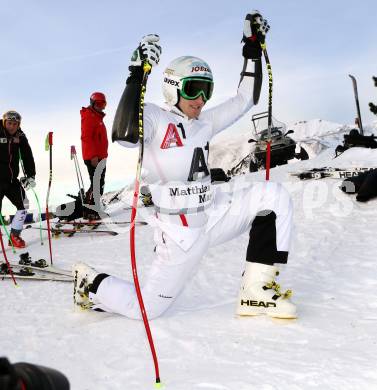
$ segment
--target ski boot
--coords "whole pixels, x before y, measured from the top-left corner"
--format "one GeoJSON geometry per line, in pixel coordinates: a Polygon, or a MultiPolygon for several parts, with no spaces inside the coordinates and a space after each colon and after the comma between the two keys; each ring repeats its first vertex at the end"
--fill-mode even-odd
{"type": "Polygon", "coordinates": [[[25,242],[20,236],[13,233],[11,233],[10,236],[9,243],[8,241],[8,246],[12,246],[13,243],[13,247],[18,249],[22,249],[26,247],[26,243],[25,242]]]}
{"type": "Polygon", "coordinates": [[[246,262],[246,268],[244,272],[238,299],[236,314],[243,316],[267,315],[275,318],[292,319],[297,318],[296,306],[289,299],[292,293],[290,289],[283,293],[280,290],[280,286],[276,283],[274,279],[278,274],[278,269],[274,266],[258,263],[246,262]]]}
{"type": "Polygon", "coordinates": [[[93,303],[89,296],[89,290],[92,283],[95,278],[98,274],[98,272],[84,263],[78,263],[73,266],[72,270],[72,274],[74,279],[74,289],[73,296],[74,304],[84,309],[89,309],[93,307],[93,303]]]}

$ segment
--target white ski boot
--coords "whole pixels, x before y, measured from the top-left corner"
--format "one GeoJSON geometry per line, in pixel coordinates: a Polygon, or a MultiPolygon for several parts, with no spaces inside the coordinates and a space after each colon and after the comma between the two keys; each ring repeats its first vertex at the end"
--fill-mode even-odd
{"type": "Polygon", "coordinates": [[[271,317],[289,319],[297,318],[296,306],[289,299],[292,293],[289,289],[283,293],[280,292],[280,286],[275,282],[274,278],[278,275],[278,271],[277,267],[258,263],[246,262],[246,266],[241,283],[241,287],[238,299],[236,314],[243,316],[267,315],[271,317]]]}
{"type": "Polygon", "coordinates": [[[89,290],[90,286],[95,278],[98,274],[98,272],[84,263],[76,263],[72,268],[72,272],[74,280],[74,289],[73,296],[74,304],[84,309],[88,309],[92,307],[93,303],[89,297],[89,290]]]}

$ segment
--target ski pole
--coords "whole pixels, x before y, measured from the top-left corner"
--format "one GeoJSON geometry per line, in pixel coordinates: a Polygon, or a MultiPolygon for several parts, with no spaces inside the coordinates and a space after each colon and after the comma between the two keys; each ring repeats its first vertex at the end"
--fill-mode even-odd
{"type": "MultiPolygon", "coordinates": [[[[39,218],[40,231],[40,235],[41,245],[43,245],[42,230],[42,222],[41,209],[39,199],[35,190],[33,189],[35,188],[31,188],[32,191],[35,197],[38,208],[39,218]]],[[[26,177],[26,174],[20,150],[19,151],[19,158],[24,176],[26,177]]]]}
{"type": "Polygon", "coordinates": [[[49,244],[50,260],[51,266],[53,263],[52,249],[51,230],[50,225],[49,210],[48,206],[49,202],[49,198],[52,180],[52,154],[53,136],[53,132],[49,132],[46,138],[45,147],[46,151],[49,151],[49,177],[47,193],[46,198],[46,218],[47,224],[48,238],[49,244]]]}
{"type": "Polygon", "coordinates": [[[84,186],[82,177],[79,165],[78,163],[76,150],[74,145],[72,145],[71,148],[71,160],[75,161],[74,162],[76,175],[78,183],[80,198],[81,196],[82,205],[84,205],[84,186]]]}
{"type": "Polygon", "coordinates": [[[144,150],[144,125],[143,121],[144,101],[148,76],[152,68],[148,62],[144,61],[143,64],[143,80],[142,78],[139,106],[138,120],[139,140],[139,151],[135,183],[131,217],[130,242],[131,261],[133,278],[136,292],[143,320],[151,351],[154,364],[156,378],[155,383],[156,388],[160,388],[161,384],[159,370],[158,361],[148,320],[146,311],[143,300],[140,286],[137,273],[135,246],[135,222],[137,211],[137,206],[139,194],[139,189],[141,177],[141,172],[144,150]]]}
{"type": "Polygon", "coordinates": [[[10,264],[7,257],[2,236],[2,233],[0,229],[0,238],[1,246],[3,254],[8,270],[15,285],[15,286],[19,286],[18,285],[15,278],[10,264]]]}
{"type": "Polygon", "coordinates": [[[271,150],[271,143],[272,115],[272,102],[273,84],[272,69],[266,47],[266,43],[261,43],[261,47],[263,52],[266,63],[269,81],[268,102],[268,135],[266,151],[266,180],[268,181],[270,177],[271,150]]]}
{"type": "Polygon", "coordinates": [[[351,78],[353,85],[354,95],[356,104],[358,119],[358,126],[362,135],[364,135],[363,127],[362,125],[361,114],[360,109],[358,96],[357,83],[356,79],[353,75],[349,74],[350,79],[351,78]]]}
{"type": "Polygon", "coordinates": [[[35,197],[38,208],[39,215],[39,219],[40,235],[41,245],[43,245],[44,244],[42,236],[42,223],[41,208],[40,204],[39,199],[35,190],[32,187],[32,191],[35,197]]]}
{"type": "Polygon", "coordinates": [[[2,216],[1,211],[0,213],[0,220],[1,224],[3,227],[5,232],[8,239],[8,242],[10,242],[12,249],[12,251],[15,255],[16,253],[16,251],[14,247],[13,242],[10,238],[10,233],[9,235],[8,229],[7,229],[2,216]]]}

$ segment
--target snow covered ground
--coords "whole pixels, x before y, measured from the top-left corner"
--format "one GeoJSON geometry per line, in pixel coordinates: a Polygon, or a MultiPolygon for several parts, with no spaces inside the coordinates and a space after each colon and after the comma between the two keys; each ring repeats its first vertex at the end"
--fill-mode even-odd
{"type": "MultiPolygon", "coordinates": [[[[238,318],[234,315],[236,298],[245,256],[248,234],[210,250],[199,267],[197,272],[173,307],[162,317],[150,322],[160,365],[161,378],[167,390],[306,390],[313,389],[340,390],[377,389],[376,355],[377,351],[377,282],[376,263],[377,199],[364,204],[356,202],[353,196],[344,195],[338,188],[339,181],[332,179],[301,182],[287,173],[307,167],[332,166],[377,166],[377,150],[354,148],[333,161],[335,146],[340,143],[344,129],[339,125],[320,126],[318,121],[311,125],[303,123],[296,125],[296,140],[315,145],[312,159],[275,168],[271,171],[271,180],[282,182],[292,195],[295,209],[295,228],[289,263],[282,271],[279,280],[283,288],[292,288],[299,313],[298,320],[280,321],[264,318],[238,318]]],[[[154,370],[143,324],[117,315],[85,311],[75,311],[72,305],[72,283],[21,281],[16,289],[10,280],[0,281],[0,326],[1,332],[0,355],[6,356],[13,362],[22,361],[49,366],[62,371],[69,379],[73,390],[153,389],[154,370]]],[[[118,228],[119,236],[85,236],[63,237],[53,241],[54,262],[57,266],[68,269],[77,261],[84,261],[100,270],[130,279],[129,242],[127,228],[118,228]]],[[[139,274],[142,280],[149,267],[153,249],[152,232],[150,226],[138,226],[136,231],[139,274]]],[[[29,229],[23,233],[33,259],[48,258],[48,244],[40,245],[38,230],[29,229]]],[[[224,165],[238,162],[228,148],[213,147],[214,159],[231,155],[224,165]]],[[[264,180],[264,171],[252,174],[255,180],[264,180]]],[[[117,221],[128,218],[126,211],[116,216],[117,221]]],[[[16,260],[16,256],[8,250],[9,259],[16,260]]]]}

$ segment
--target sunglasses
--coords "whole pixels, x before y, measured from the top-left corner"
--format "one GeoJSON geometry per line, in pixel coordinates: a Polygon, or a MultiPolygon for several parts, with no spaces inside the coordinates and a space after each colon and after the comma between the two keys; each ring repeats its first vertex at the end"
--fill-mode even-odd
{"type": "Polygon", "coordinates": [[[211,98],[214,86],[213,81],[205,78],[186,78],[182,80],[182,87],[180,91],[180,95],[185,99],[192,100],[196,99],[201,95],[205,103],[211,98]]]}

